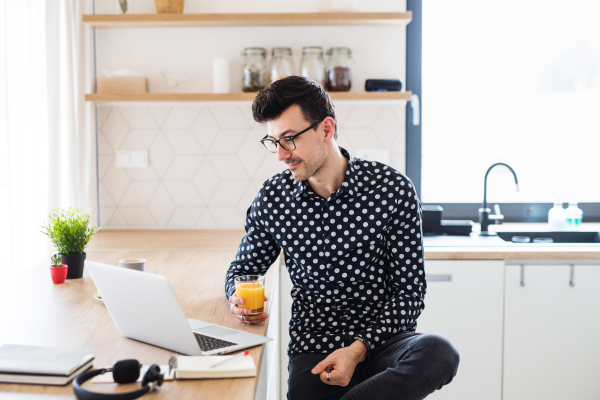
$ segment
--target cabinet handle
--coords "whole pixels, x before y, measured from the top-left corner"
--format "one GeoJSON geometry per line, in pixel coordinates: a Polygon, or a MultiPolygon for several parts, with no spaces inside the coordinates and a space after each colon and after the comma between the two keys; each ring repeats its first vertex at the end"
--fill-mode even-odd
{"type": "Polygon", "coordinates": [[[520,286],[523,287],[525,286],[524,275],[524,265],[521,265],[520,268],[520,286]]]}
{"type": "Polygon", "coordinates": [[[452,274],[429,274],[431,275],[426,275],[426,281],[433,282],[435,281],[440,282],[451,282],[452,280],[452,274]]]}
{"type": "Polygon", "coordinates": [[[573,287],[575,286],[574,281],[574,270],[575,266],[574,265],[570,265],[570,279],[569,284],[572,288],[573,287]]]}

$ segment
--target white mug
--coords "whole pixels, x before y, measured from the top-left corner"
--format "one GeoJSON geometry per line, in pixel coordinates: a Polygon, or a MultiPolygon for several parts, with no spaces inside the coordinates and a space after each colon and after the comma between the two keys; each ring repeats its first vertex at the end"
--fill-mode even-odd
{"type": "Polygon", "coordinates": [[[126,258],[128,259],[123,259],[119,261],[119,267],[135,270],[142,271],[142,273],[145,269],[145,266],[146,260],[141,258],[126,258]]]}

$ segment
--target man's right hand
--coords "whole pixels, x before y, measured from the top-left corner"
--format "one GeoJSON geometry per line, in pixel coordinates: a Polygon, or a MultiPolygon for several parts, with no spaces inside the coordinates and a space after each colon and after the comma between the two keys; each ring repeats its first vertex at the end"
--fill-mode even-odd
{"type": "MultiPolygon", "coordinates": [[[[261,314],[255,315],[248,315],[249,310],[238,307],[244,304],[244,299],[236,296],[236,291],[229,297],[230,309],[232,314],[242,322],[248,324],[256,324],[264,322],[268,316],[265,312],[261,314]]],[[[264,296],[264,301],[268,300],[266,296],[264,296]]]]}

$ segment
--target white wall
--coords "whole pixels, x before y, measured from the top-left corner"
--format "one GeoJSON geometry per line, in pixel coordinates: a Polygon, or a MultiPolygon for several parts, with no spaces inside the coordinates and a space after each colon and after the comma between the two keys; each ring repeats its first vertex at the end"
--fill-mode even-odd
{"type": "MultiPolygon", "coordinates": [[[[284,168],[257,141],[266,134],[266,129],[252,121],[249,102],[218,104],[199,103],[143,104],[111,104],[98,106],[99,144],[100,214],[102,228],[161,228],[242,229],[245,211],[264,181],[284,168]],[[149,167],[145,169],[115,169],[114,151],[127,150],[149,150],[149,167]]],[[[355,62],[352,91],[364,91],[364,80],[370,78],[405,78],[405,27],[243,27],[239,28],[174,28],[96,29],[97,71],[127,68],[136,70],[149,79],[149,92],[212,92],[212,58],[225,57],[230,60],[232,91],[241,92],[241,50],[246,47],[292,47],[295,64],[299,65],[302,45],[318,45],[323,47],[346,46],[352,49],[355,62]],[[189,75],[189,80],[176,88],[167,85],[159,72],[167,68],[189,75]]],[[[390,165],[405,172],[404,103],[336,102],[339,127],[339,144],[356,156],[356,148],[390,148],[390,165]]],[[[184,12],[301,12],[322,11],[324,3],[319,0],[301,2],[277,1],[248,2],[240,0],[216,2],[186,0],[184,12]]],[[[406,2],[387,0],[361,1],[358,6],[360,11],[404,11],[406,2]]],[[[134,13],[155,13],[154,1],[134,0],[134,13]]],[[[114,13],[114,2],[97,0],[96,13],[114,13]]]]}

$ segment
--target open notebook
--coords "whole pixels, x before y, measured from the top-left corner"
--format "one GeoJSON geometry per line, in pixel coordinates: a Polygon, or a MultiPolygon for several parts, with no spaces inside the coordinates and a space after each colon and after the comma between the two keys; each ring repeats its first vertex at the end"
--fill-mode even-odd
{"type": "MultiPolygon", "coordinates": [[[[165,380],[182,379],[199,379],[222,378],[253,377],[257,375],[257,369],[251,356],[247,356],[219,367],[211,368],[211,366],[235,356],[172,356],[169,361],[169,365],[161,365],[160,368],[165,380]]],[[[93,383],[110,383],[114,382],[111,372],[94,377],[91,381],[93,383]]],[[[149,366],[143,366],[138,381],[141,381],[144,374],[147,370],[149,366]]]]}

